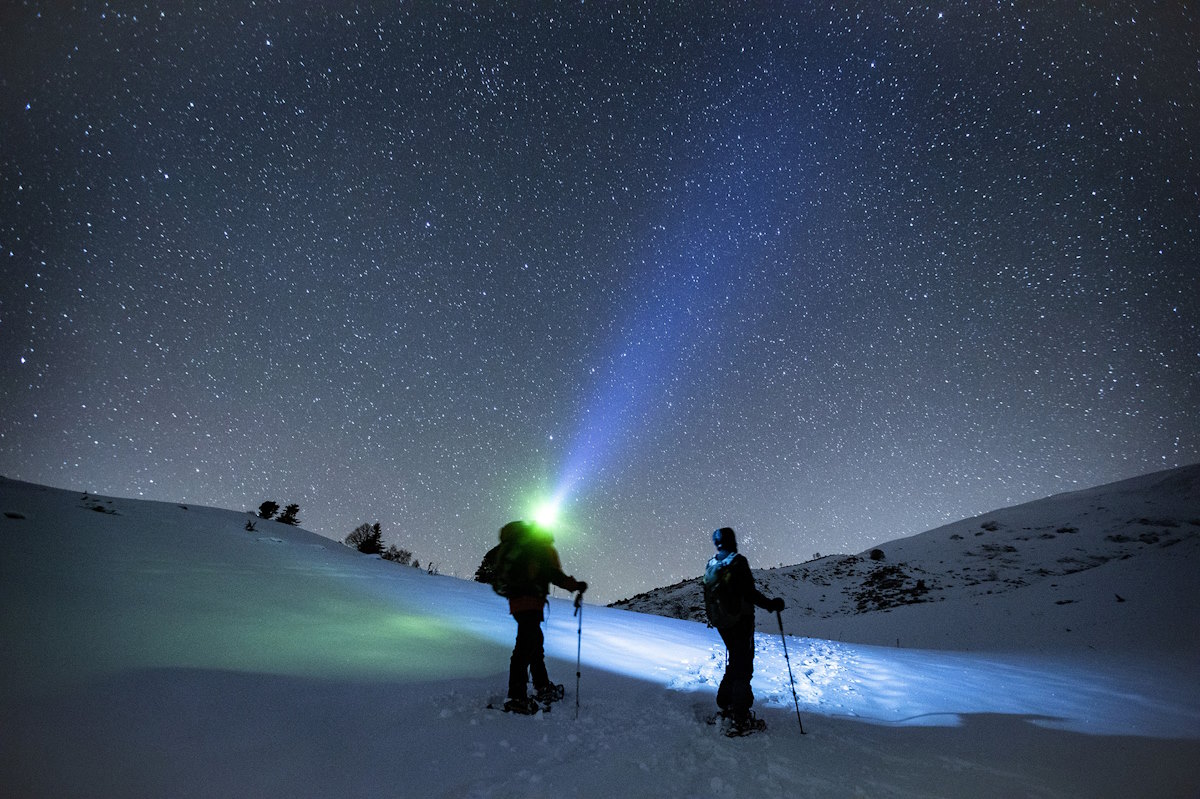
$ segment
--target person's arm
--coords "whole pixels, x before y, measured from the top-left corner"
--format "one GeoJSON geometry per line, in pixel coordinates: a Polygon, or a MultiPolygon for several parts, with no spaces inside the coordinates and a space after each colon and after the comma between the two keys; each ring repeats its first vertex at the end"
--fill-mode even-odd
{"type": "Polygon", "coordinates": [[[571,592],[584,592],[587,588],[587,582],[578,580],[571,576],[567,575],[560,570],[550,581],[555,585],[571,592]]]}
{"type": "Polygon", "coordinates": [[[577,580],[572,576],[565,574],[562,569],[558,555],[556,550],[551,549],[549,561],[548,565],[550,573],[550,582],[559,587],[571,592],[585,592],[587,587],[587,582],[577,580]]]}
{"type": "Polygon", "coordinates": [[[783,609],[783,599],[767,597],[758,590],[747,560],[743,557],[738,557],[733,565],[738,571],[737,576],[743,588],[743,595],[744,599],[765,610],[773,612],[783,609]]]}

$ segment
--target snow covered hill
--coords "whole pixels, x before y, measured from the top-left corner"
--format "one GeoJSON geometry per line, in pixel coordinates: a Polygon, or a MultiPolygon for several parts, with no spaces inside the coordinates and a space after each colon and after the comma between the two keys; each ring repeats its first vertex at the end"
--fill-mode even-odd
{"type": "Polygon", "coordinates": [[[1200,690],[1196,678],[1196,472],[1185,470],[996,513],[882,547],[884,558],[828,561],[765,574],[769,589],[789,597],[787,651],[764,613],[753,685],[767,732],[731,741],[703,723],[723,668],[723,648],[714,632],[697,622],[589,605],[577,620],[567,598],[552,598],[545,630],[551,674],[567,686],[567,697],[551,714],[517,718],[484,707],[503,688],[515,625],[489,588],[368,557],[298,528],[227,510],[103,497],[0,479],[0,795],[7,797],[826,797],[1193,797],[1200,793],[1200,690]],[[869,605],[935,599],[858,614],[862,597],[869,605]]]}
{"type": "MultiPolygon", "coordinates": [[[[1200,474],[1198,464],[999,510],[849,556],[829,556],[800,565],[754,571],[761,591],[786,600],[785,629],[790,633],[872,644],[958,650],[1029,651],[1091,650],[1120,653],[1134,637],[1142,649],[1200,660],[1200,474]]],[[[614,603],[614,607],[701,621],[705,620],[700,582],[694,579],[614,603]]],[[[778,631],[775,618],[759,613],[759,630],[778,631]]],[[[747,550],[752,565],[757,553],[747,550]]]]}

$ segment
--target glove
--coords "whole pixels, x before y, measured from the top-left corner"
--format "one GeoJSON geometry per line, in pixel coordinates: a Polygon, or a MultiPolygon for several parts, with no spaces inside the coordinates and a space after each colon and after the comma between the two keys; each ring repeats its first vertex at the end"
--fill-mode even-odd
{"type": "Polygon", "coordinates": [[[783,599],[778,597],[771,599],[769,605],[770,605],[769,610],[772,612],[779,612],[785,609],[785,603],[783,599]]]}
{"type": "Polygon", "coordinates": [[[581,594],[587,590],[588,584],[584,581],[576,580],[576,591],[581,594]]]}

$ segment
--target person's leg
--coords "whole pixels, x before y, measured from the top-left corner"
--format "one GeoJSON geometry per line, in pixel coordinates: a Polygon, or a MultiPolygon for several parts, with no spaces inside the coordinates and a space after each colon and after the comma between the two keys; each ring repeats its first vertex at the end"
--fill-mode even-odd
{"type": "Polygon", "coordinates": [[[716,628],[726,648],[726,666],[719,684],[716,697],[716,702],[723,714],[731,711],[731,697],[737,677],[734,667],[733,652],[738,642],[738,638],[733,628],[716,628]]]}
{"type": "Polygon", "coordinates": [[[721,633],[728,649],[729,660],[722,683],[725,690],[726,708],[735,719],[747,717],[753,702],[751,684],[753,669],[754,645],[754,630],[752,624],[745,623],[721,633]]]}
{"type": "Polygon", "coordinates": [[[529,661],[531,681],[535,692],[540,692],[550,684],[544,657],[544,636],[541,626],[542,617],[539,612],[536,622],[532,623],[529,635],[529,661]]]}
{"type": "Polygon", "coordinates": [[[517,636],[510,663],[508,695],[509,699],[524,699],[527,695],[527,687],[531,666],[535,669],[534,662],[541,662],[541,672],[545,671],[543,659],[543,638],[540,625],[542,615],[538,612],[521,612],[513,615],[517,625],[517,636]]]}

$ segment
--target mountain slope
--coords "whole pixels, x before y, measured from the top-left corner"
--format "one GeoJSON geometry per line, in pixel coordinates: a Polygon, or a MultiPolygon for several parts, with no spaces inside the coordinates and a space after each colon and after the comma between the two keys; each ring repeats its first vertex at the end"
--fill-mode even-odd
{"type": "MultiPolygon", "coordinates": [[[[787,632],[867,643],[957,649],[1121,649],[1126,639],[1115,632],[1137,631],[1148,648],[1191,658],[1200,657],[1200,596],[1194,575],[1200,564],[1200,465],[1193,465],[1002,509],[878,546],[857,555],[826,557],[800,565],[754,571],[762,592],[784,597],[789,609],[784,614],[787,632]],[[899,636],[894,628],[901,617],[908,632],[899,636]]],[[[615,603],[615,607],[701,621],[706,618],[698,578],[615,603]]],[[[775,619],[759,611],[759,630],[777,630],[775,619]]]]}

